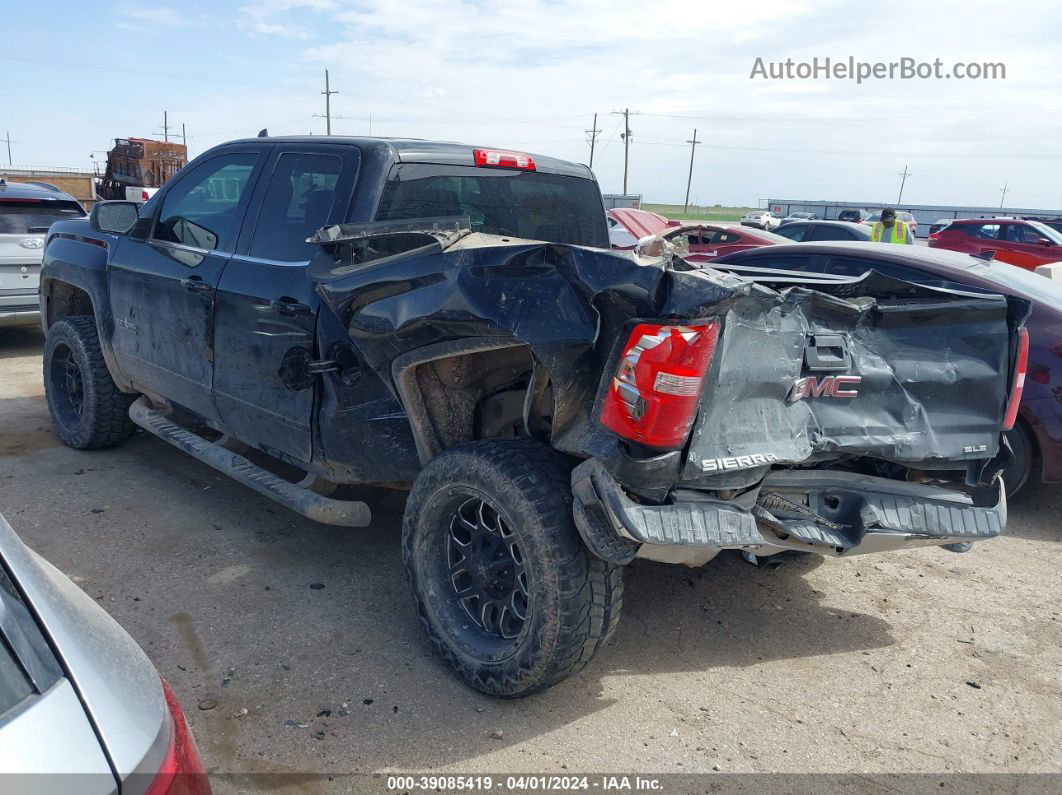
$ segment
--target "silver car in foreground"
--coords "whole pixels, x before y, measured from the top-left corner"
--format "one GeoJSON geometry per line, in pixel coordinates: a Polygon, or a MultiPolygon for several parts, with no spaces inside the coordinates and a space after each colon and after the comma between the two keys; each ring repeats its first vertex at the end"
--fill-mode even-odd
{"type": "Polygon", "coordinates": [[[199,754],[176,698],[140,648],[124,630],[68,578],[25,546],[0,516],[0,790],[21,795],[92,795],[110,793],[160,795],[209,795],[210,788],[199,754]]]}
{"type": "Polygon", "coordinates": [[[23,325],[36,325],[39,321],[39,279],[46,234],[52,222],[63,219],[83,217],[86,212],[72,196],[47,183],[15,183],[0,177],[0,326],[23,325]]]}

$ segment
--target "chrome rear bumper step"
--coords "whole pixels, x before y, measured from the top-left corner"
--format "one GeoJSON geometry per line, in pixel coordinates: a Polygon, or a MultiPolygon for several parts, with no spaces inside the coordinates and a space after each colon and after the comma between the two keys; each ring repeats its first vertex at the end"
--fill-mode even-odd
{"type": "Polygon", "coordinates": [[[351,527],[365,527],[371,523],[371,510],[365,502],[328,498],[280,477],[218,443],[212,442],[178,425],[151,407],[146,398],[141,397],[130,406],[129,416],[135,424],[192,456],[275,501],[315,521],[332,525],[351,527]]]}

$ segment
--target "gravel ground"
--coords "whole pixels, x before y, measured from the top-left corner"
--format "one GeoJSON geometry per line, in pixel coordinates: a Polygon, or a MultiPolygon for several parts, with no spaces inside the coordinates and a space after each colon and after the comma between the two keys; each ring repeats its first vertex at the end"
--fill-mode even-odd
{"type": "MultiPolygon", "coordinates": [[[[119,449],[84,454],[61,446],[52,432],[40,378],[40,334],[0,329],[0,510],[25,540],[101,603],[138,641],[181,698],[209,770],[219,773],[315,774],[277,780],[275,788],[317,792],[344,786],[318,774],[410,772],[653,772],[989,773],[1062,772],[1062,714],[1059,551],[1062,495],[1057,487],[1033,487],[1012,504],[1009,534],[960,556],[934,548],[841,561],[797,560],[775,569],[758,569],[729,554],[698,571],[637,561],[629,570],[623,620],[615,640],[584,672],[541,695],[518,702],[497,701],[469,690],[431,653],[416,620],[398,554],[402,493],[370,494],[376,517],[370,529],[340,529],[314,525],[143,433],[119,449]]],[[[240,778],[221,779],[218,791],[240,788],[240,778]]]]}

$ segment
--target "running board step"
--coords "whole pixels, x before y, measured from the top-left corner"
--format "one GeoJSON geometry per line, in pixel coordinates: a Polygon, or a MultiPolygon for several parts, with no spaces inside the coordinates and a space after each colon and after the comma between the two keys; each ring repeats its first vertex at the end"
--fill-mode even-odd
{"type": "Polygon", "coordinates": [[[315,521],[326,524],[350,527],[365,527],[371,523],[371,510],[365,502],[331,499],[285,480],[232,451],[181,427],[150,407],[146,398],[141,397],[130,406],[129,416],[135,424],[210,466],[283,505],[315,521]]]}

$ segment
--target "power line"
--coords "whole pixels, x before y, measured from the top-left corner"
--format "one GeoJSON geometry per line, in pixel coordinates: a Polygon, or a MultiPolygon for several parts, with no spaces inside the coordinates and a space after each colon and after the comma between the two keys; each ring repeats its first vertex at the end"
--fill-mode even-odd
{"type": "Polygon", "coordinates": [[[16,56],[1,55],[0,60],[9,60],[80,70],[91,70],[104,71],[148,77],[160,77],[179,80],[261,87],[275,91],[279,90],[302,91],[297,87],[247,81],[228,80],[223,78],[207,77],[199,77],[186,74],[177,74],[116,67],[111,67],[93,64],[66,62],[16,56]]]}
{"type": "MultiPolygon", "coordinates": [[[[843,125],[872,126],[886,124],[894,126],[919,127],[934,129],[955,129],[955,125],[935,125],[925,124],[918,118],[906,119],[891,117],[877,117],[817,118],[785,116],[781,117],[718,115],[699,115],[659,112],[632,112],[632,114],[649,117],[720,122],[738,122],[784,124],[805,124],[834,126],[843,125]]],[[[951,114],[959,124],[963,123],[961,115],[951,114]]]]}
{"type": "MultiPolygon", "coordinates": [[[[1037,153],[1029,154],[971,153],[939,152],[875,152],[876,155],[919,158],[928,157],[939,159],[958,158],[1032,159],[1054,160],[1062,159],[1062,155],[1037,153]]],[[[813,154],[866,157],[866,151],[848,150],[822,150],[764,147],[752,147],[725,145],[713,145],[705,144],[706,148],[722,150],[813,154]]],[[[643,145],[653,145],[679,147],[685,147],[685,143],[675,140],[655,140],[641,138],[638,142],[643,145]]]]}

